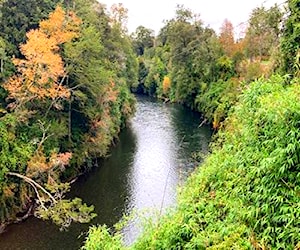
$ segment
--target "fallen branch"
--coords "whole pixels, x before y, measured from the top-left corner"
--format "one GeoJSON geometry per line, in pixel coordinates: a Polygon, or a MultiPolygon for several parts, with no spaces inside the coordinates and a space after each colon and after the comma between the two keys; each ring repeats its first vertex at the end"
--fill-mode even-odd
{"type": "Polygon", "coordinates": [[[53,197],[51,193],[46,190],[46,189],[36,182],[30,178],[24,175],[17,173],[11,172],[6,173],[11,176],[15,176],[22,179],[28,183],[34,188],[35,192],[37,195],[38,199],[41,203],[41,204],[45,210],[47,210],[45,206],[44,208],[43,202],[41,198],[37,189],[37,188],[41,190],[43,192],[52,200],[54,204],[57,203],[56,199],[53,197]]]}
{"type": "Polygon", "coordinates": [[[202,127],[205,123],[206,125],[207,120],[208,119],[204,119],[200,124],[198,127],[198,128],[202,127]]]}

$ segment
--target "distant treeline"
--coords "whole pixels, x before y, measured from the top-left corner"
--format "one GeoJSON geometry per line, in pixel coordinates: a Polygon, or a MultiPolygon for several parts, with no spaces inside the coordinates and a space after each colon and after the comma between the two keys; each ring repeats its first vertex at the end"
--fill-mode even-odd
{"type": "Polygon", "coordinates": [[[260,249],[300,249],[300,156],[300,125],[299,87],[300,67],[300,0],[288,0],[285,6],[275,6],[268,9],[260,7],[252,11],[244,37],[235,40],[232,24],[226,19],[218,36],[212,29],[204,27],[201,22],[191,11],[179,6],[173,19],[166,22],[158,37],[154,37],[152,31],[140,26],[134,36],[135,49],[139,56],[139,81],[135,91],[151,94],[163,99],[182,103],[201,112],[218,132],[211,146],[211,153],[191,177],[179,195],[178,206],[159,219],[145,223],[143,232],[132,246],[123,246],[121,230],[113,233],[104,226],[91,228],[83,249],[260,249]]]}

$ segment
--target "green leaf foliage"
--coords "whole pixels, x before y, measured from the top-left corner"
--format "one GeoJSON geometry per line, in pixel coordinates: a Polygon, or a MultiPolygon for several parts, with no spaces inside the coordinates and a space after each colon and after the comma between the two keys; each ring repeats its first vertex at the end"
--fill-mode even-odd
{"type": "Polygon", "coordinates": [[[20,134],[16,137],[16,124],[17,118],[10,114],[5,116],[0,119],[0,138],[1,136],[0,145],[0,222],[4,221],[12,214],[18,211],[20,206],[24,206],[28,201],[25,197],[25,193],[29,190],[22,185],[18,186],[20,180],[12,180],[7,178],[6,174],[11,171],[25,171],[27,162],[32,155],[34,148],[33,144],[29,142],[25,135],[20,134]]]}
{"type": "Polygon", "coordinates": [[[116,234],[112,236],[107,227],[105,226],[94,227],[96,226],[90,228],[88,237],[86,240],[85,245],[80,249],[85,250],[101,250],[105,249],[118,250],[125,249],[125,248],[122,244],[121,234],[116,234]]]}
{"type": "Polygon", "coordinates": [[[64,230],[69,227],[72,222],[85,223],[90,222],[97,214],[93,213],[94,207],[83,204],[81,199],[76,198],[71,200],[63,199],[59,200],[58,202],[54,204],[46,210],[40,207],[39,207],[35,213],[36,217],[46,220],[52,220],[56,225],[60,226],[60,230],[64,230]]]}
{"type": "MultiPolygon", "coordinates": [[[[194,174],[190,177],[186,186],[181,190],[177,208],[166,215],[157,222],[146,224],[143,233],[129,249],[291,249],[297,249],[300,241],[300,208],[299,189],[300,185],[299,170],[300,131],[299,122],[300,115],[299,88],[297,81],[285,88],[285,77],[273,76],[268,80],[260,79],[252,83],[242,94],[225,123],[225,127],[220,132],[212,147],[212,152],[194,174]]],[[[99,243],[94,230],[100,230],[102,235],[108,236],[108,230],[104,228],[93,229],[91,235],[86,244],[93,246],[115,243],[113,238],[104,239],[99,243]]]]}
{"type": "Polygon", "coordinates": [[[283,72],[288,73],[299,76],[300,66],[299,54],[300,54],[300,15],[300,0],[288,0],[288,17],[284,24],[284,30],[281,43],[282,58],[283,60],[282,68],[283,72]]]}
{"type": "Polygon", "coordinates": [[[283,88],[284,79],[275,75],[269,80],[259,80],[255,82],[244,92],[234,110],[226,121],[226,128],[219,133],[219,138],[214,145],[212,154],[207,158],[205,162],[191,178],[180,196],[178,209],[171,216],[167,216],[158,226],[145,233],[136,245],[137,249],[249,249],[255,248],[278,249],[294,249],[299,242],[300,229],[299,213],[300,209],[299,196],[299,160],[298,153],[300,131],[298,126],[299,120],[299,88],[298,84],[283,88]]]}
{"type": "Polygon", "coordinates": [[[0,7],[1,16],[0,14],[0,36],[6,40],[8,48],[8,52],[10,56],[15,55],[19,56],[19,52],[18,48],[19,44],[24,43],[26,38],[25,34],[31,29],[34,29],[38,27],[39,22],[43,19],[47,18],[48,14],[55,9],[55,7],[59,0],[52,1],[48,0],[28,0],[24,1],[12,0],[4,0],[0,7]]]}
{"type": "Polygon", "coordinates": [[[66,17],[77,15],[81,21],[77,23],[78,33],[73,40],[60,45],[59,53],[64,63],[64,74],[59,80],[59,85],[63,85],[70,93],[70,98],[44,98],[44,100],[33,99],[25,104],[19,109],[14,109],[14,99],[5,99],[7,94],[1,88],[0,151],[0,224],[5,223],[21,211],[26,213],[28,209],[34,202],[38,207],[35,215],[44,219],[50,219],[65,229],[72,221],[87,222],[94,217],[93,207],[89,207],[82,203],[80,199],[69,200],[63,199],[62,195],[69,190],[62,188],[68,185],[61,181],[67,181],[94,165],[95,158],[105,157],[111,144],[134,111],[135,100],[128,87],[136,81],[137,73],[137,64],[130,38],[122,30],[110,25],[110,18],[104,6],[95,0],[53,1],[38,1],[4,1],[0,6],[0,18],[1,36],[0,47],[1,79],[6,76],[2,67],[7,60],[6,54],[19,56],[17,48],[20,42],[25,42],[25,34],[29,29],[37,28],[40,20],[46,18],[58,1],[65,9],[66,17]]]}
{"type": "Polygon", "coordinates": [[[197,109],[203,112],[207,118],[209,122],[214,123],[218,127],[223,120],[227,117],[229,111],[236,101],[238,96],[241,92],[243,88],[243,83],[239,82],[236,78],[232,78],[228,80],[224,80],[220,79],[216,82],[213,82],[209,84],[201,83],[201,92],[197,96],[195,102],[197,109]]]}

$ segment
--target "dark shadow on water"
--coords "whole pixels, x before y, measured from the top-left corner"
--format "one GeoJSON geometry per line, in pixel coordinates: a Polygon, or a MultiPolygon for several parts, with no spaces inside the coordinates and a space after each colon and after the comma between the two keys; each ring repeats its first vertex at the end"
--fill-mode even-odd
{"type": "MultiPolygon", "coordinates": [[[[99,163],[100,167],[95,168],[90,172],[80,177],[77,182],[73,184],[70,196],[79,197],[88,204],[93,204],[98,215],[90,224],[94,225],[105,224],[112,226],[120,220],[123,214],[127,214],[134,210],[152,209],[158,211],[163,207],[168,207],[176,204],[176,189],[196,166],[191,158],[191,154],[196,151],[206,152],[211,136],[211,130],[207,127],[198,128],[201,122],[200,115],[179,105],[165,104],[144,96],[138,96],[138,102],[136,115],[131,121],[130,126],[121,132],[118,144],[112,148],[111,155],[99,163]]],[[[12,249],[29,250],[58,249],[71,250],[80,248],[88,230],[89,225],[73,224],[67,232],[60,232],[58,228],[49,222],[44,222],[34,218],[30,218],[21,224],[9,226],[4,234],[0,235],[0,250],[12,249]]],[[[132,243],[138,232],[134,224],[130,224],[125,232],[125,237],[132,243]]]]}
{"type": "MultiPolygon", "coordinates": [[[[135,137],[130,129],[126,129],[120,133],[120,142],[112,149],[111,156],[99,163],[100,167],[94,169],[90,172],[80,177],[75,184],[73,184],[70,196],[76,197],[80,197],[88,204],[93,204],[96,212],[98,216],[90,223],[94,225],[103,224],[111,226],[118,222],[122,216],[127,211],[131,193],[127,193],[129,184],[127,178],[124,178],[129,170],[131,160],[135,151],[135,137]]],[[[30,218],[22,223],[9,226],[4,234],[0,235],[0,250],[13,250],[18,249],[22,250],[45,249],[51,249],[55,250],[60,249],[69,250],[79,249],[84,239],[89,228],[89,225],[83,224],[74,224],[65,232],[61,232],[58,227],[49,222],[45,222],[34,218],[30,218]]]]}

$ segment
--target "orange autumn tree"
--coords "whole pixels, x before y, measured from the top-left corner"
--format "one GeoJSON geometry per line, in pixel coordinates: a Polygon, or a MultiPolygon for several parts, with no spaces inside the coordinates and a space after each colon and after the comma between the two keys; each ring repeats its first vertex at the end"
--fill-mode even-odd
{"type": "Polygon", "coordinates": [[[9,93],[9,97],[15,101],[12,106],[14,108],[21,106],[32,100],[42,100],[49,98],[53,100],[59,98],[69,98],[70,94],[69,90],[64,86],[62,84],[66,74],[63,61],[59,53],[60,51],[60,45],[73,39],[78,36],[79,32],[80,19],[77,18],[74,13],[71,12],[67,14],[59,5],[52,14],[50,14],[48,19],[40,22],[40,27],[41,28],[29,31],[26,35],[28,41],[20,46],[20,52],[24,55],[25,59],[14,59],[13,62],[17,69],[17,73],[8,80],[4,86],[9,93]]]}
{"type": "MultiPolygon", "coordinates": [[[[50,14],[48,19],[40,22],[39,29],[32,30],[27,33],[27,42],[19,47],[25,59],[14,59],[13,61],[18,72],[8,80],[4,86],[9,93],[9,97],[14,100],[11,107],[19,117],[20,113],[27,108],[26,103],[36,100],[40,102],[47,100],[51,100],[51,105],[59,99],[66,99],[70,97],[70,90],[63,83],[67,73],[65,69],[63,60],[60,55],[61,45],[72,40],[79,35],[79,26],[81,22],[73,13],[67,13],[59,6],[50,14]]],[[[7,177],[19,178],[23,181],[22,185],[30,186],[30,191],[25,191],[26,199],[34,198],[35,202],[34,216],[46,220],[50,219],[62,229],[67,228],[72,221],[86,223],[96,216],[93,212],[93,206],[88,206],[82,202],[80,198],[69,199],[65,198],[65,194],[70,190],[70,184],[61,182],[60,175],[69,164],[72,154],[71,152],[58,153],[56,148],[51,148],[51,152],[44,153],[44,142],[51,136],[55,134],[49,134],[50,124],[46,127],[46,122],[39,120],[34,120],[35,124],[39,124],[40,130],[42,134],[41,138],[36,137],[28,143],[36,146],[35,152],[28,153],[28,159],[26,169],[10,169],[15,172],[6,172],[7,177]]]]}
{"type": "Polygon", "coordinates": [[[162,82],[163,94],[165,94],[165,96],[168,92],[171,86],[171,81],[169,77],[168,76],[164,76],[163,83],[162,82]]]}
{"type": "Polygon", "coordinates": [[[229,20],[225,19],[220,30],[220,33],[219,40],[224,51],[227,56],[232,57],[235,52],[236,49],[234,37],[234,28],[232,24],[229,20]]]}

